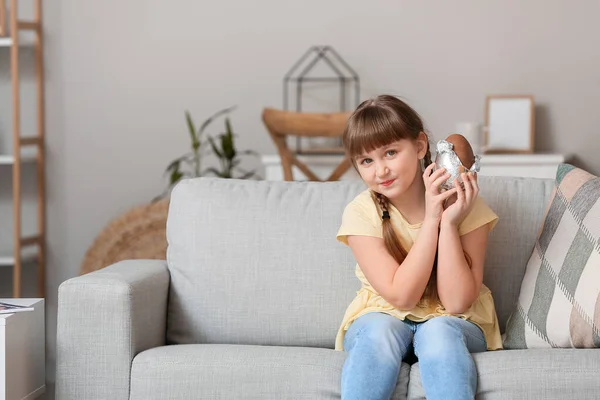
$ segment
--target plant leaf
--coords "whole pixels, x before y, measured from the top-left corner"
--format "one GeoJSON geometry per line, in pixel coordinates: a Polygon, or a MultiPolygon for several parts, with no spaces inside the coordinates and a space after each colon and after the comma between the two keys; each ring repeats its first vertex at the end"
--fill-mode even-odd
{"type": "Polygon", "coordinates": [[[166,167],[165,172],[166,173],[171,172],[175,169],[179,169],[182,161],[188,162],[193,158],[189,158],[193,156],[190,152],[170,162],[170,164],[166,167]]]}
{"type": "Polygon", "coordinates": [[[255,173],[256,169],[252,170],[253,171],[248,171],[242,168],[239,168],[238,166],[237,170],[245,174],[243,176],[238,179],[246,179],[249,177],[254,176],[258,178],[258,179],[262,179],[259,175],[255,173]]]}
{"type": "Polygon", "coordinates": [[[226,132],[227,135],[232,136],[233,134],[233,133],[230,120],[229,118],[225,118],[225,122],[226,132]]]}
{"type": "Polygon", "coordinates": [[[214,114],[204,121],[199,130],[199,135],[201,135],[206,127],[215,119],[220,116],[226,114],[230,112],[236,108],[236,106],[232,106],[227,108],[226,108],[219,111],[214,114]]]}
{"type": "Polygon", "coordinates": [[[194,158],[192,155],[191,157],[187,157],[181,160],[186,163],[187,166],[193,166],[194,164],[194,158]]]}
{"type": "Polygon", "coordinates": [[[165,172],[166,173],[170,172],[174,169],[178,168],[178,164],[180,163],[180,160],[178,159],[173,161],[166,167],[165,172]]]}
{"type": "Polygon", "coordinates": [[[223,155],[216,145],[214,140],[211,136],[207,136],[207,138],[214,152],[219,158],[223,159],[224,157],[223,155]]]}
{"type": "Polygon", "coordinates": [[[231,155],[230,159],[236,158],[235,157],[237,153],[237,152],[235,148],[234,135],[231,125],[230,119],[226,117],[225,121],[228,146],[230,146],[231,155]]]}
{"type": "Polygon", "coordinates": [[[183,177],[183,174],[177,169],[173,171],[172,172],[170,176],[170,184],[172,185],[178,181],[183,177]]]}
{"type": "Polygon", "coordinates": [[[203,171],[203,175],[209,172],[213,173],[214,174],[219,177],[223,178],[224,177],[222,172],[213,167],[209,167],[203,171]]]}
{"type": "Polygon", "coordinates": [[[249,171],[251,172],[247,172],[238,179],[245,179],[249,178],[253,176],[257,176],[258,177],[255,173],[255,171],[249,171]]]}
{"type": "Polygon", "coordinates": [[[231,134],[224,134],[222,135],[221,136],[221,144],[223,153],[226,159],[230,160],[234,159],[236,154],[233,141],[233,138],[231,134]]]}
{"type": "Polygon", "coordinates": [[[189,132],[191,139],[192,147],[195,151],[200,145],[200,143],[197,136],[196,135],[196,130],[195,125],[189,111],[186,110],[185,113],[187,123],[189,132]]]}

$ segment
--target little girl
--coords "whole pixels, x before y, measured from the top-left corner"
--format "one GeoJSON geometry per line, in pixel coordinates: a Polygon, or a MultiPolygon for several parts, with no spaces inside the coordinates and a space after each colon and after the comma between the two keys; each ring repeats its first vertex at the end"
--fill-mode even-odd
{"type": "Polygon", "coordinates": [[[429,147],[429,140],[420,117],[411,107],[395,97],[383,95],[362,103],[350,117],[343,138],[344,147],[354,166],[368,187],[345,208],[337,239],[350,247],[357,262],[356,275],[362,286],[346,311],[336,339],[336,349],[346,351],[347,355],[342,374],[342,399],[390,399],[394,391],[402,362],[414,355],[418,359],[422,385],[428,399],[474,399],[477,385],[477,373],[470,353],[502,348],[501,338],[491,292],[482,282],[488,235],[499,219],[478,194],[477,176],[473,174],[461,175],[464,187],[458,184],[451,190],[440,191],[440,185],[451,176],[442,169],[434,170],[429,147]]]}

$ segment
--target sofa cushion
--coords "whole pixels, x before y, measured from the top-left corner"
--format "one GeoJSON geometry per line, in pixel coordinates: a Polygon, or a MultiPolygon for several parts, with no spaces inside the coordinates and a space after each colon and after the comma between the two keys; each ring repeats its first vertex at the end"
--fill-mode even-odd
{"type": "Polygon", "coordinates": [[[359,282],[354,276],[354,261],[350,249],[335,240],[344,206],[366,187],[361,181],[320,183],[316,182],[278,182],[208,178],[181,181],[172,192],[167,228],[168,251],[167,258],[171,275],[167,337],[168,343],[182,344],[199,343],[214,343],[306,346],[333,348],[336,334],[346,308],[359,288],[359,282]]]}
{"type": "MultiPolygon", "coordinates": [[[[173,345],[152,349],[141,353],[134,359],[131,374],[131,400],[169,399],[174,400],[205,399],[340,399],[341,370],[345,359],[345,353],[327,349],[290,347],[227,345],[173,345]]],[[[409,365],[403,363],[393,399],[405,399],[408,385],[409,365]]]]}
{"type": "Polygon", "coordinates": [[[600,347],[600,179],[583,170],[564,163],[558,169],[554,191],[547,207],[547,211],[527,267],[516,308],[508,323],[504,344],[505,348],[579,347],[600,347]]]}
{"type": "MultiPolygon", "coordinates": [[[[598,377],[600,373],[600,352],[595,349],[537,349],[535,350],[507,350],[493,351],[473,354],[478,374],[478,385],[476,399],[481,400],[532,399],[558,400],[563,399],[598,399],[598,377]]],[[[421,383],[420,368],[418,363],[412,365],[409,382],[408,398],[412,400],[425,399],[424,393],[421,383]]]]}

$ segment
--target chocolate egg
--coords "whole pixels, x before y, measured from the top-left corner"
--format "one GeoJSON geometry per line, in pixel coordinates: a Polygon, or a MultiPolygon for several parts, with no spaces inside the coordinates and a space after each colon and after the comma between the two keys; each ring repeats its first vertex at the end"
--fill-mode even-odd
{"type": "Polygon", "coordinates": [[[471,145],[465,137],[459,134],[452,134],[444,140],[440,140],[437,144],[437,153],[435,161],[435,169],[444,168],[452,175],[447,180],[442,183],[441,188],[447,190],[454,187],[454,181],[458,178],[461,185],[463,185],[460,175],[461,173],[476,172],[480,171],[479,156],[474,155],[471,145]]]}

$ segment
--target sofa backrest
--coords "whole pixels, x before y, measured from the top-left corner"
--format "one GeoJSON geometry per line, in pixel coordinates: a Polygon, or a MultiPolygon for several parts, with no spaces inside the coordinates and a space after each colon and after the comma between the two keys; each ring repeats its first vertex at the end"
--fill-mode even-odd
{"type": "MultiPolygon", "coordinates": [[[[172,192],[167,225],[167,259],[171,276],[167,339],[171,344],[212,343],[304,346],[333,348],[335,336],[346,308],[360,286],[354,275],[355,262],[350,249],[335,240],[345,205],[366,187],[361,181],[305,182],[234,180],[211,178],[197,178],[181,181],[172,192]]],[[[480,176],[481,195],[500,216],[500,221],[491,235],[484,281],[493,292],[502,328],[516,300],[527,261],[533,248],[536,236],[552,186],[549,180],[490,177],[480,176]]]]}
{"type": "Polygon", "coordinates": [[[545,215],[547,204],[554,186],[554,179],[495,177],[479,176],[480,194],[491,208],[499,217],[498,223],[489,238],[484,273],[484,282],[492,292],[502,334],[505,328],[507,319],[514,310],[518,297],[526,266],[534,248],[536,239],[545,215]]]}

